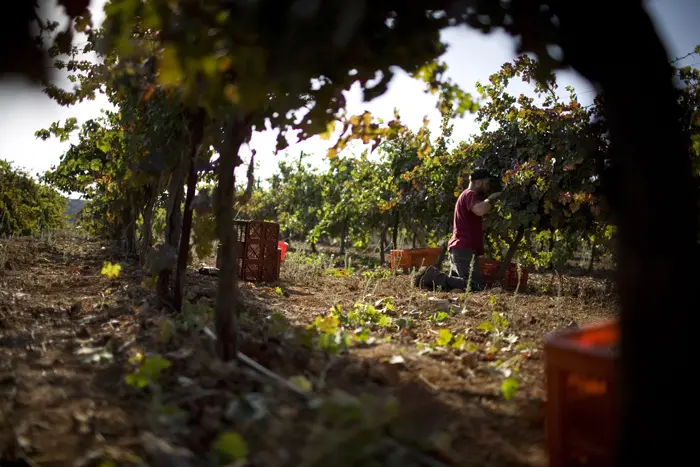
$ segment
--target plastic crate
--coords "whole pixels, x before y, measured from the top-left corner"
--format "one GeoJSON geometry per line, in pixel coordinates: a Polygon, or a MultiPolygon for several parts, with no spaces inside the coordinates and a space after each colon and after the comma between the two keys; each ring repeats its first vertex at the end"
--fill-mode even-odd
{"type": "MultiPolygon", "coordinates": [[[[503,286],[510,288],[516,288],[518,283],[518,278],[520,278],[520,287],[523,288],[527,285],[528,277],[528,270],[522,267],[518,276],[517,265],[511,263],[509,266],[503,279],[503,286]]],[[[482,275],[486,284],[491,284],[495,281],[495,277],[502,262],[491,259],[481,259],[479,262],[482,275]]]]}
{"type": "Polygon", "coordinates": [[[547,391],[547,445],[551,467],[598,466],[613,466],[612,454],[619,436],[618,413],[618,376],[619,356],[617,346],[619,342],[619,324],[615,321],[609,321],[572,330],[562,331],[552,334],[545,339],[545,364],[547,391]]]}
{"type": "Polygon", "coordinates": [[[418,269],[424,266],[430,266],[435,265],[439,258],[441,252],[441,248],[425,248],[423,249],[415,249],[391,250],[390,255],[390,261],[392,270],[395,269],[402,268],[404,272],[408,272],[409,270],[414,268],[418,269]]]}
{"type": "Polygon", "coordinates": [[[288,250],[289,244],[285,242],[281,241],[278,242],[278,247],[280,250],[280,262],[283,262],[285,258],[286,254],[288,250]]]}
{"type": "Polygon", "coordinates": [[[520,273],[518,273],[517,265],[511,264],[508,269],[504,278],[504,286],[511,288],[516,288],[518,285],[518,279],[520,283],[519,287],[523,288],[527,286],[529,275],[528,270],[524,268],[520,268],[520,273]]]}
{"type": "MultiPolygon", "coordinates": [[[[279,232],[279,224],[259,221],[234,221],[234,232],[236,255],[238,262],[238,274],[240,279],[247,282],[272,282],[278,279],[281,256],[278,244],[279,232]]],[[[220,267],[219,250],[217,250],[217,267],[220,267]]]]}
{"type": "Polygon", "coordinates": [[[484,282],[488,285],[492,284],[495,280],[496,275],[500,264],[498,261],[489,259],[480,259],[479,264],[482,275],[484,282]]]}

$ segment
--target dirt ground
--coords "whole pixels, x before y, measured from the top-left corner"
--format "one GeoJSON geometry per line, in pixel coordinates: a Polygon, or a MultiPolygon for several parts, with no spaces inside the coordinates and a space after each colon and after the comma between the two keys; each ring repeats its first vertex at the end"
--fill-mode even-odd
{"type": "Polygon", "coordinates": [[[530,275],[529,286],[516,292],[495,290],[469,294],[430,292],[412,288],[409,277],[374,269],[348,270],[289,253],[278,284],[240,284],[243,297],[241,359],[227,365],[215,358],[216,345],[212,317],[217,278],[198,273],[198,261],[188,273],[186,310],[176,315],[153,295],[137,264],[124,261],[110,245],[69,232],[35,238],[0,240],[0,465],[75,466],[103,465],[200,466],[218,465],[293,466],[472,466],[546,466],[544,439],[544,391],[542,338],[551,331],[612,317],[616,309],[611,284],[601,279],[530,275]],[[122,264],[117,278],[102,273],[105,262],[122,264]]]}

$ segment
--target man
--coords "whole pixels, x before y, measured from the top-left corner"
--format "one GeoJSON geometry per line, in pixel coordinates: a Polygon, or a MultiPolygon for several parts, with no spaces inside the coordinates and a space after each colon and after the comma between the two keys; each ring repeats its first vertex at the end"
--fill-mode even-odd
{"type": "Polygon", "coordinates": [[[492,209],[494,203],[500,192],[494,193],[488,196],[490,175],[485,169],[475,169],[470,176],[470,183],[467,189],[462,192],[457,201],[454,213],[453,234],[448,244],[452,276],[458,276],[466,281],[471,277],[470,285],[471,290],[483,290],[484,284],[479,264],[479,256],[484,254],[484,247],[482,217],[492,209]]]}
{"type": "Polygon", "coordinates": [[[450,254],[451,272],[449,276],[441,272],[434,266],[423,268],[414,276],[414,285],[418,287],[467,290],[468,286],[470,290],[484,290],[484,283],[479,264],[478,256],[484,253],[482,217],[490,211],[496,198],[500,195],[500,191],[487,197],[490,176],[486,170],[476,168],[471,174],[469,187],[461,193],[455,206],[453,228],[453,234],[448,244],[448,249],[450,254]],[[470,276],[470,269],[473,260],[473,269],[470,276]]]}

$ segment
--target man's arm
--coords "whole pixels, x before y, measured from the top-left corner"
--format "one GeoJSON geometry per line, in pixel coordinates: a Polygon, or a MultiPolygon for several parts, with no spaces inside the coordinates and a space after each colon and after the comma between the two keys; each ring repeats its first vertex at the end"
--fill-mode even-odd
{"type": "Polygon", "coordinates": [[[477,203],[471,208],[472,212],[480,217],[483,216],[491,210],[496,199],[500,195],[500,191],[495,193],[491,194],[488,198],[483,201],[477,203]]]}

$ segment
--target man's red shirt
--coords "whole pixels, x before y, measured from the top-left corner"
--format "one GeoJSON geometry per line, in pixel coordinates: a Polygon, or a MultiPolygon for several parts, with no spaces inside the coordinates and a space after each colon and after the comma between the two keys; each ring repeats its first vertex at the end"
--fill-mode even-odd
{"type": "Polygon", "coordinates": [[[474,191],[467,189],[460,194],[455,207],[453,226],[453,234],[448,244],[448,249],[457,248],[469,249],[473,250],[479,255],[484,255],[484,244],[483,237],[482,218],[472,211],[473,206],[480,201],[474,191]]]}

